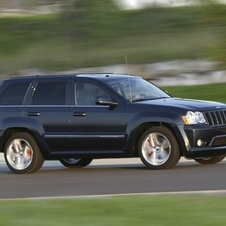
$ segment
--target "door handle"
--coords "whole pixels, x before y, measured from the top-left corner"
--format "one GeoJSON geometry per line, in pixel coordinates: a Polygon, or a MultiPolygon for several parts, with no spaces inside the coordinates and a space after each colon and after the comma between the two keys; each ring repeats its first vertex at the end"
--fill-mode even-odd
{"type": "Polygon", "coordinates": [[[86,113],[84,112],[75,112],[74,111],[73,116],[77,116],[81,117],[82,115],[82,117],[86,116],[86,113]]]}
{"type": "Polygon", "coordinates": [[[40,112],[28,112],[27,115],[30,116],[40,116],[40,112]]]}

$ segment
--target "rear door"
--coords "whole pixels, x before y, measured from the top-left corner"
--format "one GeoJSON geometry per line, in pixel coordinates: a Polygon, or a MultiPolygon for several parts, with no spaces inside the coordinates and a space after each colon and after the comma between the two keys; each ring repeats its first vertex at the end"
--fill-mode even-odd
{"type": "Polygon", "coordinates": [[[36,125],[36,129],[41,133],[46,143],[47,147],[50,152],[59,151],[66,151],[70,149],[70,134],[69,115],[68,92],[68,79],[64,78],[38,78],[34,87],[32,97],[29,102],[25,109],[25,117],[29,118],[33,121],[32,124],[36,125]]]}

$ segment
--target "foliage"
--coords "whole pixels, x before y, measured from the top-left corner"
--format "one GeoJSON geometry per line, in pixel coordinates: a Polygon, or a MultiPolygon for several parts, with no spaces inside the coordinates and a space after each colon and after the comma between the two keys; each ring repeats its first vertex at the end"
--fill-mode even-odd
{"type": "Polygon", "coordinates": [[[92,37],[96,34],[94,33],[99,33],[102,31],[99,29],[106,29],[105,22],[110,20],[111,16],[117,9],[116,7],[111,0],[71,0],[64,4],[62,11],[63,18],[65,21],[65,23],[69,23],[71,26],[69,27],[71,35],[72,33],[76,37],[92,37]]]}
{"type": "Polygon", "coordinates": [[[124,64],[125,55],[127,55],[129,62],[139,64],[178,59],[194,59],[207,58],[226,63],[226,6],[221,5],[169,8],[149,8],[142,10],[121,11],[116,8],[110,0],[77,0],[69,4],[68,8],[64,8],[61,14],[53,15],[36,15],[28,17],[10,17],[0,18],[0,73],[19,70],[25,68],[40,68],[48,70],[67,70],[85,67],[91,67],[118,64],[124,64]]]}

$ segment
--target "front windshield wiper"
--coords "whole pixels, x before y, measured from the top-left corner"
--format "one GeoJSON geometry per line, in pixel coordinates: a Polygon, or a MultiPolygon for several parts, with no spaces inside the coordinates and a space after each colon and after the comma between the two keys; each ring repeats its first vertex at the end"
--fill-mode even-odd
{"type": "Polygon", "coordinates": [[[133,103],[134,102],[138,102],[148,100],[150,99],[143,98],[141,99],[137,99],[131,100],[129,101],[133,103]]]}
{"type": "Polygon", "coordinates": [[[164,99],[169,98],[171,97],[157,97],[153,98],[144,98],[131,100],[129,101],[133,103],[134,102],[146,101],[151,100],[164,99]]]}
{"type": "Polygon", "coordinates": [[[169,97],[156,97],[152,98],[143,98],[131,100],[129,101],[133,103],[134,102],[144,101],[149,100],[153,100],[164,99],[171,98],[169,97]]]}

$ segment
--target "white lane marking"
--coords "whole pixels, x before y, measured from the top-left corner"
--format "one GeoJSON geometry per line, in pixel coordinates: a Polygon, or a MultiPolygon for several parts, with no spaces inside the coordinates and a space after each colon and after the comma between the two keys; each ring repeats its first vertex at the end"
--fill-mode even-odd
{"type": "Polygon", "coordinates": [[[88,195],[68,196],[58,196],[50,197],[52,196],[46,197],[38,197],[18,198],[4,198],[0,199],[0,201],[3,200],[27,200],[37,200],[56,199],[83,199],[102,198],[107,198],[125,196],[149,196],[166,195],[164,196],[173,195],[204,195],[208,196],[219,195],[226,195],[226,190],[204,190],[200,191],[189,191],[169,192],[160,192],[140,193],[129,193],[115,194],[95,195],[88,195]]]}

